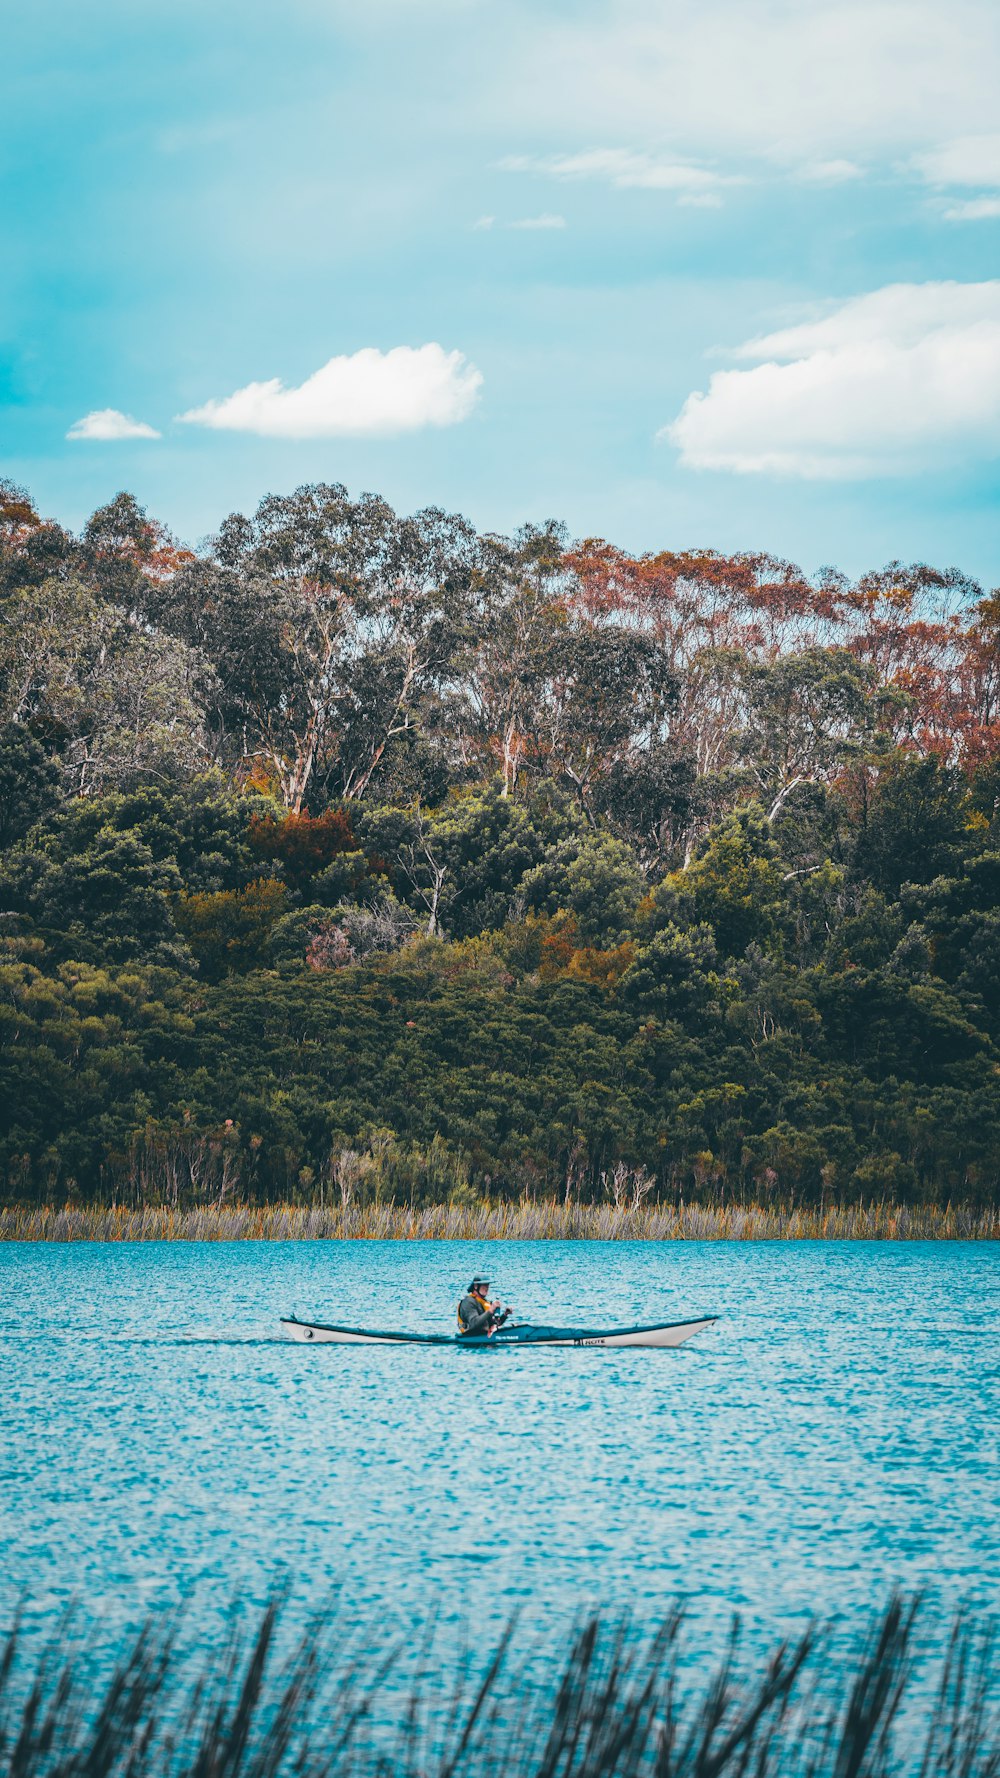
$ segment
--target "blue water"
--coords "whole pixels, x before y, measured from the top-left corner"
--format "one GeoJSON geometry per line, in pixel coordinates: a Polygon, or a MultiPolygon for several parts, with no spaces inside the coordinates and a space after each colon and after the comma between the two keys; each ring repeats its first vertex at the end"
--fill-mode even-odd
{"type": "Polygon", "coordinates": [[[26,1594],[29,1627],[42,1632],[74,1597],[107,1627],[137,1624],[149,1607],[184,1598],[207,1632],[237,1588],[247,1602],[262,1601],[281,1574],[310,1602],[338,1591],[342,1613],[359,1624],[419,1624],[432,1609],[455,1622],[523,1606],[544,1623],[560,1623],[597,1604],[651,1619],[680,1594],[711,1628],[739,1609],[753,1641],[816,1612],[853,1615],[901,1583],[946,1609],[964,1598],[997,1606],[1000,1246],[964,1244],[495,1243],[488,1250],[449,1242],[0,1246],[0,1616],[26,1594]],[[376,1326],[450,1327],[456,1297],[482,1265],[524,1319],[609,1324],[720,1313],[720,1323],[680,1352],[581,1349],[476,1353],[448,1349],[305,1347],[279,1338],[278,1317],[287,1312],[376,1326]]]}

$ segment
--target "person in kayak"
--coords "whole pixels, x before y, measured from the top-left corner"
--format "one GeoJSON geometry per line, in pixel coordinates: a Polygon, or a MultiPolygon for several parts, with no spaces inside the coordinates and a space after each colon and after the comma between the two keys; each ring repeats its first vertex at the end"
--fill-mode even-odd
{"type": "Polygon", "coordinates": [[[459,1303],[457,1314],[459,1334],[470,1336],[489,1336],[508,1319],[511,1312],[510,1308],[502,1309],[499,1301],[491,1302],[488,1297],[489,1281],[477,1275],[472,1281],[466,1294],[459,1303]]]}

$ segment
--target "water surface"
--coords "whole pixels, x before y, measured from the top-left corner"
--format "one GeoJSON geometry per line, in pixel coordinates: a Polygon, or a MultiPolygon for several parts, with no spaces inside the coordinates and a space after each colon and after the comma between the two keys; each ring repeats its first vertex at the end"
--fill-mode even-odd
{"type": "Polygon", "coordinates": [[[27,1594],[30,1626],[43,1630],[74,1597],[112,1624],[136,1624],[150,1605],[185,1598],[207,1631],[237,1587],[248,1602],[262,1601],[281,1574],[309,1601],[338,1590],[343,1614],[359,1624],[417,1624],[433,1610],[456,1622],[526,1604],[545,1623],[561,1624],[590,1606],[625,1608],[650,1621],[679,1593],[710,1626],[740,1610],[753,1640],[816,1611],[851,1614],[901,1584],[948,1608],[963,1597],[997,1605],[1000,1246],[994,1244],[728,1243],[318,1243],[8,1245],[0,1249],[0,1610],[27,1594]],[[581,1349],[477,1353],[451,1349],[306,1347],[279,1338],[281,1313],[387,1327],[447,1328],[470,1274],[484,1267],[524,1319],[612,1324],[720,1313],[719,1324],[680,1352],[581,1349]]]}

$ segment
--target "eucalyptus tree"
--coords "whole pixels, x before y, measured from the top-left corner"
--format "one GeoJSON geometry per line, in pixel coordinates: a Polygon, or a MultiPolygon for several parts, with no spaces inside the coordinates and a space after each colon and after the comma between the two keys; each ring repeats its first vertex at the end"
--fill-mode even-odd
{"type": "Polygon", "coordinates": [[[736,740],[741,763],[747,768],[755,792],[763,800],[772,821],[794,790],[806,783],[826,783],[850,761],[872,746],[885,713],[886,698],[880,691],[872,669],[845,649],[814,648],[764,661],[747,661],[741,676],[744,700],[742,728],[736,740]]]}
{"type": "Polygon", "coordinates": [[[532,740],[531,756],[536,768],[571,790],[593,822],[595,795],[614,768],[634,767],[668,739],[670,714],[677,700],[678,682],[656,641],[621,625],[573,623],[554,629],[540,661],[533,705],[526,712],[532,740]]]}
{"type": "Polygon", "coordinates": [[[214,626],[221,687],[220,727],[239,737],[245,759],[261,758],[274,773],[287,807],[298,813],[312,793],[363,798],[391,743],[417,726],[422,704],[447,670],[474,557],[475,533],[465,521],[434,508],[401,520],[386,502],[369,493],[351,501],[343,486],[320,484],[263,500],[252,519],[231,514],[213,541],[210,559],[178,578],[170,622],[214,626]]]}
{"type": "Polygon", "coordinates": [[[564,564],[565,528],[552,522],[544,526],[526,526],[511,539],[489,534],[480,540],[452,677],[443,692],[442,722],[453,737],[460,763],[474,762],[486,774],[498,769],[504,798],[512,796],[536,743],[537,713],[555,642],[567,623],[564,564]]]}
{"type": "Polygon", "coordinates": [[[154,632],[121,607],[106,602],[81,581],[49,579],[38,587],[22,588],[6,601],[0,638],[0,721],[28,724],[58,757],[68,785],[81,795],[121,787],[150,778],[168,779],[186,775],[208,761],[203,715],[213,680],[213,670],[202,654],[178,638],[154,632]]]}
{"type": "Polygon", "coordinates": [[[0,478],[0,600],[19,589],[37,586],[47,579],[66,576],[78,560],[79,548],[71,534],[58,524],[41,519],[27,491],[8,480],[0,478]]]}

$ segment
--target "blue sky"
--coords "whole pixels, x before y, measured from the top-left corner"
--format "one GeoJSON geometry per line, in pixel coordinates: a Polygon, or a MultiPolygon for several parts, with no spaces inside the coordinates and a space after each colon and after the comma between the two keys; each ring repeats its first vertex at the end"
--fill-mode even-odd
{"type": "Polygon", "coordinates": [[[125,486],[188,542],[269,492],[324,478],[383,493],[402,509],[440,503],[498,531],[550,515],[633,548],[754,548],[856,571],[897,556],[958,564],[995,584],[1000,413],[1000,10],[992,0],[866,0],[310,0],[128,0],[38,0],[5,20],[0,145],[0,471],[28,485],[45,512],[73,524],[125,486]]]}

